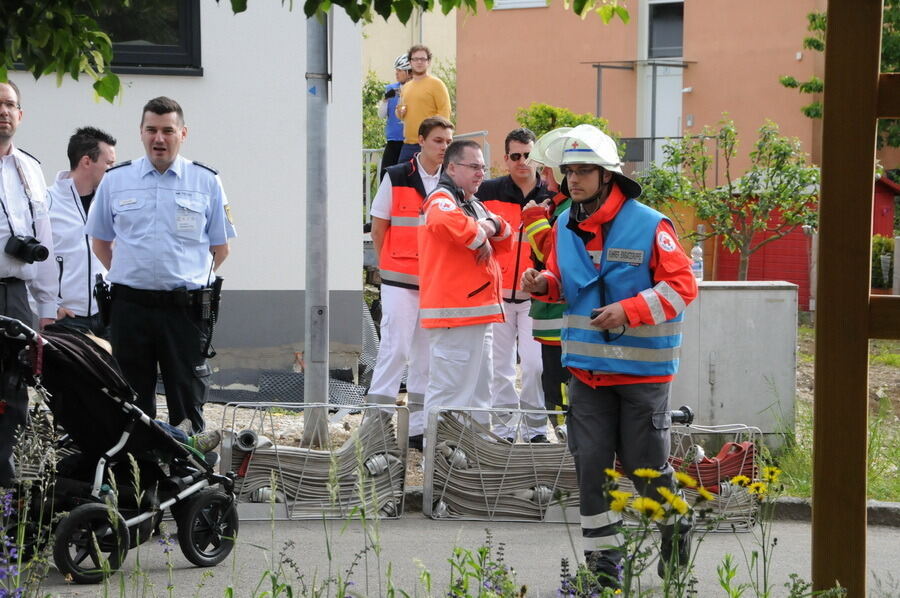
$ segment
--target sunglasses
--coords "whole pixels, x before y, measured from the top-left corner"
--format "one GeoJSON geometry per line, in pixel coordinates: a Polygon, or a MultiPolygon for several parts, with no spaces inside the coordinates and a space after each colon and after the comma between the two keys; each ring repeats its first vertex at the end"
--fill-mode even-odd
{"type": "Polygon", "coordinates": [[[521,153],[518,152],[514,153],[508,154],[509,159],[514,162],[518,162],[521,158],[528,159],[531,153],[529,152],[521,153]]]}

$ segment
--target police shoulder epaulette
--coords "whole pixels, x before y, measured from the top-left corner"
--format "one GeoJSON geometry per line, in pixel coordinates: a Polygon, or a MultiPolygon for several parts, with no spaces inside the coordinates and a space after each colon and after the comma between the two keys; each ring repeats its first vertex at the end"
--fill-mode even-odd
{"type": "Polygon", "coordinates": [[[207,165],[197,161],[193,161],[193,164],[209,171],[216,175],[220,174],[217,170],[207,165]]]}
{"type": "Polygon", "coordinates": [[[26,151],[21,148],[15,148],[19,151],[29,157],[36,161],[39,164],[41,164],[40,160],[38,159],[33,155],[26,151]]]}
{"type": "Polygon", "coordinates": [[[132,160],[128,160],[123,162],[118,163],[107,169],[107,172],[121,167],[130,165],[132,160]]]}

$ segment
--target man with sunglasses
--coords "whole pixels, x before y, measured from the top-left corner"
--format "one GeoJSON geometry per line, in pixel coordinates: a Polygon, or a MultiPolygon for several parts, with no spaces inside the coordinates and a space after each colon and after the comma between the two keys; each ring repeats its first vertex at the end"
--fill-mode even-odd
{"type": "MultiPolygon", "coordinates": [[[[495,255],[511,250],[512,232],[508,223],[501,217],[490,212],[475,196],[486,169],[480,145],[471,140],[454,141],[446,150],[440,182],[426,199],[422,209],[423,217],[419,235],[420,325],[427,330],[430,350],[429,378],[425,398],[425,414],[436,408],[472,407],[484,410],[490,406],[491,350],[491,325],[504,319],[500,290],[502,274],[495,255]]],[[[489,424],[486,411],[472,413],[475,420],[485,426],[489,424]]]]}
{"type": "MultiPolygon", "coordinates": [[[[546,257],[546,271],[527,270],[522,276],[522,288],[545,300],[564,300],[567,304],[561,333],[562,361],[574,375],[569,387],[568,444],[574,457],[579,487],[583,548],[589,570],[596,575],[600,586],[618,588],[622,555],[621,517],[609,508],[608,482],[602,472],[613,467],[617,457],[641,494],[664,503],[660,488],[675,491],[673,468],[668,464],[671,418],[668,402],[671,382],[677,370],[684,308],[697,296],[697,284],[691,272],[691,262],[679,244],[669,218],[637,201],[642,187],[622,173],[616,142],[592,125],[580,125],[561,137],[547,152],[552,162],[560,165],[565,175],[564,187],[572,202],[571,209],[560,215],[552,230],[554,250],[546,257]],[[634,476],[638,469],[651,470],[649,477],[634,476]]],[[[689,560],[691,521],[676,515],[660,523],[661,543],[658,574],[683,571],[689,560]]]]}
{"type": "MultiPolygon", "coordinates": [[[[519,288],[520,276],[525,269],[533,266],[530,246],[523,227],[522,213],[524,206],[531,201],[539,204],[553,195],[528,159],[537,137],[528,128],[518,128],[509,132],[505,140],[504,162],[509,174],[486,181],[480,186],[477,195],[489,210],[503,217],[512,226],[514,250],[499,258],[503,279],[502,293],[504,304],[505,322],[493,324],[493,374],[491,384],[491,403],[493,408],[542,410],[545,406],[541,380],[542,364],[540,344],[533,339],[530,295],[519,288]],[[515,389],[517,355],[521,368],[522,384],[520,393],[515,389]]],[[[522,440],[526,442],[547,443],[547,417],[528,413],[521,424],[522,440]]],[[[495,414],[494,433],[511,442],[515,442],[518,430],[511,416],[495,414]]]]}

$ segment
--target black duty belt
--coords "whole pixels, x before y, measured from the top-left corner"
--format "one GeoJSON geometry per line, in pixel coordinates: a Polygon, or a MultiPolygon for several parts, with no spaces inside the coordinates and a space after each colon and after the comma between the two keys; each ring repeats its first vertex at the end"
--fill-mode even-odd
{"type": "Polygon", "coordinates": [[[518,299],[504,298],[503,301],[507,303],[515,304],[519,304],[524,303],[530,301],[530,298],[518,299]]]}
{"type": "Polygon", "coordinates": [[[185,289],[178,289],[170,291],[136,289],[125,285],[113,284],[111,291],[113,300],[123,300],[147,307],[189,307],[199,305],[201,301],[201,294],[200,290],[189,291],[185,289]]]}
{"type": "Polygon", "coordinates": [[[0,278],[0,283],[5,284],[11,284],[25,282],[21,279],[16,277],[2,277],[4,278],[0,278]]]}

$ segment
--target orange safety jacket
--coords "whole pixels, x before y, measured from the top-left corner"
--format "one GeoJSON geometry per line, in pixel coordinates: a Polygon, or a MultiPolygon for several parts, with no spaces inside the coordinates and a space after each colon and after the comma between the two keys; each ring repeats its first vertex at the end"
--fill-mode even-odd
{"type": "Polygon", "coordinates": [[[539,204],[553,195],[539,176],[536,185],[526,197],[508,174],[482,183],[476,195],[489,211],[503,218],[510,224],[514,237],[514,246],[513,251],[498,256],[503,276],[502,287],[502,295],[504,300],[517,303],[529,300],[531,295],[520,290],[520,276],[528,267],[534,267],[531,247],[524,229],[522,214],[523,207],[532,199],[539,204]]]}
{"type": "Polygon", "coordinates": [[[512,249],[512,230],[506,221],[490,212],[476,199],[467,200],[448,176],[442,175],[439,184],[425,200],[419,236],[420,274],[420,321],[423,328],[458,327],[483,323],[504,322],[504,315],[501,300],[501,273],[499,264],[495,256],[482,263],[476,261],[477,249],[485,243],[490,243],[496,255],[512,249]],[[493,223],[497,233],[489,239],[477,221],[487,219],[493,223]]]}
{"type": "Polygon", "coordinates": [[[419,274],[418,231],[422,202],[425,195],[424,186],[418,171],[417,163],[415,157],[406,162],[386,168],[386,176],[390,177],[392,188],[392,199],[390,217],[390,225],[387,229],[379,258],[379,267],[382,284],[412,289],[419,289],[419,274]]]}

